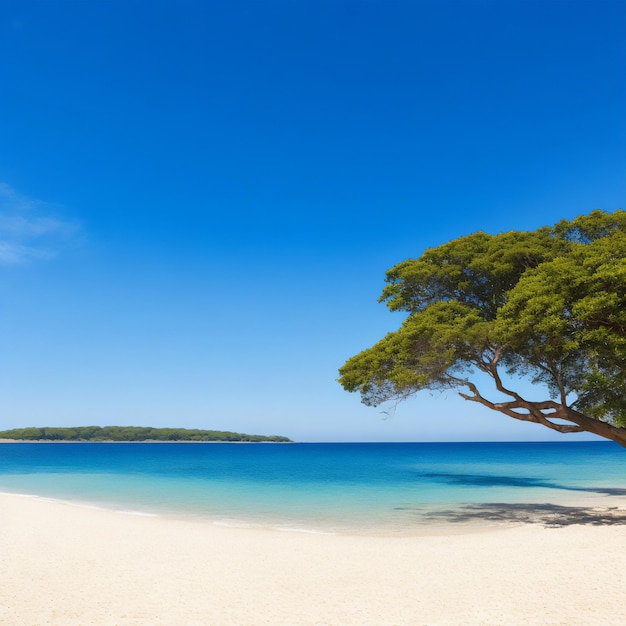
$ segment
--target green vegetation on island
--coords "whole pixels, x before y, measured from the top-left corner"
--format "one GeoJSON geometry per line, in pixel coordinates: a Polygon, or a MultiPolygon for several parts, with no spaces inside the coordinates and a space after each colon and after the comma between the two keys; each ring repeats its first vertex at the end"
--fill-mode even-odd
{"type": "Polygon", "coordinates": [[[85,426],[81,427],[31,427],[0,431],[0,439],[5,439],[25,441],[54,441],[139,442],[143,441],[188,442],[243,442],[258,443],[262,442],[281,443],[291,443],[290,438],[276,435],[269,436],[244,434],[235,432],[177,428],[162,428],[123,426],[85,426]]]}
{"type": "Polygon", "coordinates": [[[462,397],[519,420],[539,424],[562,433],[589,432],[626,446],[626,212],[619,210],[612,213],[598,211],[531,232],[512,231],[493,236],[480,231],[426,251],[420,258],[408,260],[387,271],[387,284],[381,296],[391,310],[408,314],[400,329],[389,334],[372,347],[349,359],[340,370],[340,382],[346,390],[360,393],[365,404],[375,406],[386,401],[400,401],[424,389],[458,389],[462,397]],[[517,375],[535,384],[531,400],[524,391],[510,382],[517,375]],[[481,390],[487,379],[492,383],[495,396],[488,396],[481,390]]]}

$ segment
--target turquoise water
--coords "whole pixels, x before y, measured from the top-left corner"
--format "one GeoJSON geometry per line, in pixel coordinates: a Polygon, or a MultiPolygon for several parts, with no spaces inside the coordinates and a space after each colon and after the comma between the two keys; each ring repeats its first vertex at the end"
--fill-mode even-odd
{"type": "Polygon", "coordinates": [[[585,504],[593,506],[623,505],[626,495],[626,450],[611,442],[559,443],[451,443],[429,444],[407,443],[333,444],[190,444],[126,443],[0,444],[0,491],[41,496],[139,513],[183,517],[197,517],[221,524],[332,532],[353,531],[409,532],[432,522],[436,514],[496,503],[506,505],[549,503],[562,505],[585,504]]]}

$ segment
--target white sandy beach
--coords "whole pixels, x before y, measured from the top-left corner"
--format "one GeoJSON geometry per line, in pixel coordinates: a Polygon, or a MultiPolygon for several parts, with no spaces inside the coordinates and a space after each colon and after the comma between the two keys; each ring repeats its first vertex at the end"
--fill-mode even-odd
{"type": "Polygon", "coordinates": [[[132,515],[19,496],[0,495],[0,623],[10,625],[247,625],[456,625],[503,624],[626,625],[626,526],[547,528],[531,525],[475,533],[403,537],[342,536],[228,528],[198,521],[184,521],[132,515]]]}

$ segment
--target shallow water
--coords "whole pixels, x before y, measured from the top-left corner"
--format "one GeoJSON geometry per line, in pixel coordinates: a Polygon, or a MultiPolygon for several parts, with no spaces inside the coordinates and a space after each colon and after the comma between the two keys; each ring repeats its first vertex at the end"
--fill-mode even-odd
{"type": "Polygon", "coordinates": [[[435,523],[498,523],[510,512],[514,522],[521,512],[548,511],[544,506],[569,507],[621,506],[626,500],[626,450],[612,442],[556,443],[468,443],[274,444],[118,443],[0,444],[0,491],[35,495],[138,513],[203,518],[219,524],[268,527],[313,532],[411,532],[435,523]]]}

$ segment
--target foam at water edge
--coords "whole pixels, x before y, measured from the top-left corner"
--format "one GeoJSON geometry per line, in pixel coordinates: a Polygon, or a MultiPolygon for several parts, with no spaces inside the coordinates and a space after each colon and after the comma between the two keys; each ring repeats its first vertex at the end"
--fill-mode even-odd
{"type": "Polygon", "coordinates": [[[232,528],[251,528],[255,527],[252,524],[241,521],[233,520],[213,520],[212,523],[214,526],[218,526],[232,528]]]}
{"type": "Polygon", "coordinates": [[[273,529],[278,531],[285,532],[294,532],[310,534],[329,535],[336,535],[332,532],[318,530],[314,529],[305,528],[289,527],[273,527],[273,529]]]}
{"type": "Polygon", "coordinates": [[[158,514],[154,513],[140,511],[130,510],[116,510],[115,512],[120,514],[133,516],[150,517],[160,517],[158,514]]]}

